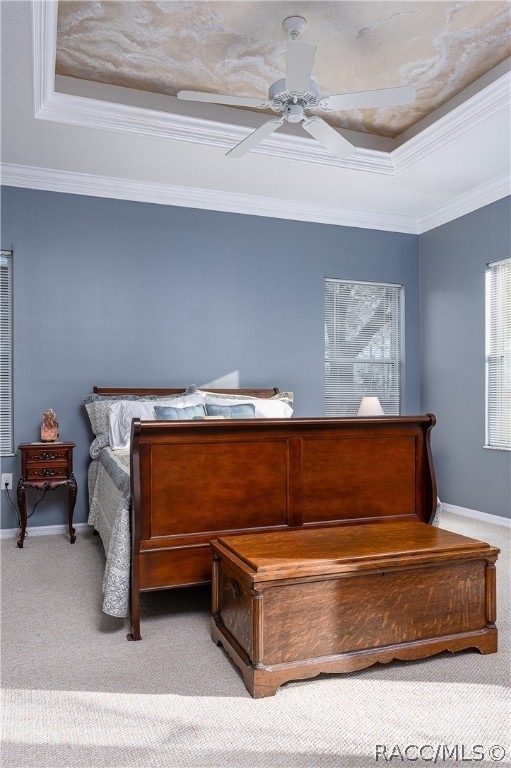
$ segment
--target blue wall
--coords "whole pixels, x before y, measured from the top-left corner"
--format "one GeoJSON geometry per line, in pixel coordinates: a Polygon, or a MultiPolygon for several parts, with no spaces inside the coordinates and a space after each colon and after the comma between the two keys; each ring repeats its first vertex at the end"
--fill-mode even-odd
{"type": "Polygon", "coordinates": [[[485,437],[485,269],[487,262],[509,257],[511,253],[510,197],[499,201],[422,235],[420,241],[421,341],[421,410],[436,413],[437,423],[432,435],[439,495],[445,502],[511,518],[511,452],[483,448],[485,437]]]}
{"type": "MultiPolygon", "coordinates": [[[[15,418],[15,444],[38,440],[42,412],[53,407],[59,418],[61,439],[75,441],[75,472],[79,486],[75,522],[87,520],[86,476],[90,430],[81,400],[95,386],[184,386],[206,382],[238,370],[241,386],[274,386],[295,391],[296,415],[323,415],[324,390],[324,328],[323,277],[384,281],[404,284],[406,297],[404,413],[419,413],[419,327],[418,236],[401,234],[12,188],[2,189],[2,249],[14,249],[15,418]]],[[[33,526],[64,523],[64,490],[49,494],[30,522],[33,526]]],[[[12,528],[17,524],[2,495],[2,528],[12,528]]],[[[2,460],[2,471],[19,474],[18,458],[2,460]]]]}

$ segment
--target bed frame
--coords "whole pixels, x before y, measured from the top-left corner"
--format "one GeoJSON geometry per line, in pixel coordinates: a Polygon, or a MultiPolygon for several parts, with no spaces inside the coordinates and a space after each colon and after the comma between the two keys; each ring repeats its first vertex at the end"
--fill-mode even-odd
{"type": "MultiPolygon", "coordinates": [[[[429,435],[436,418],[430,414],[422,416],[346,418],[314,418],[177,421],[133,421],[131,447],[131,567],[129,639],[140,640],[140,592],[210,583],[212,562],[211,541],[230,534],[324,527],[334,525],[375,524],[387,521],[418,520],[431,523],[436,510],[436,486],[429,435]]],[[[94,392],[105,395],[134,394],[176,394],[184,391],[174,389],[94,388],[94,392]]],[[[218,393],[272,397],[279,390],[214,390],[218,393]]]]}

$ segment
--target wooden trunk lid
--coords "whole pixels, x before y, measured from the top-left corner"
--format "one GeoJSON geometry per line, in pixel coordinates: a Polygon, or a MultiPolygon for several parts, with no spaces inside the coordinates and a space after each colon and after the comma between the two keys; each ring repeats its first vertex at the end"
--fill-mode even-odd
{"type": "Polygon", "coordinates": [[[404,566],[412,562],[416,564],[442,560],[450,560],[479,555],[485,557],[498,554],[499,550],[486,543],[416,521],[395,521],[381,524],[342,526],[329,526],[321,528],[221,537],[218,542],[224,555],[229,554],[250,577],[253,582],[268,581],[372,569],[404,566]]]}

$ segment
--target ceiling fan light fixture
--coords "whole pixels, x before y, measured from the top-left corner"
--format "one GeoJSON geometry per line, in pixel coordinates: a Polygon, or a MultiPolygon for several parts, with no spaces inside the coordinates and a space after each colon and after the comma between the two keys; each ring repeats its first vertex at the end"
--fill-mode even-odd
{"type": "Polygon", "coordinates": [[[291,123],[297,123],[301,122],[304,118],[304,107],[299,103],[290,103],[286,108],[285,116],[287,121],[291,123]]]}

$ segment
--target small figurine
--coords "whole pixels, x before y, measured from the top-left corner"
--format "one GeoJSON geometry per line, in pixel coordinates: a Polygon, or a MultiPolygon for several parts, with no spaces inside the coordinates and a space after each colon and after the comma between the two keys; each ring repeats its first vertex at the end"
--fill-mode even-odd
{"type": "Polygon", "coordinates": [[[57,417],[55,413],[52,409],[48,409],[42,416],[41,437],[41,442],[56,442],[59,438],[59,430],[57,417]]]}

